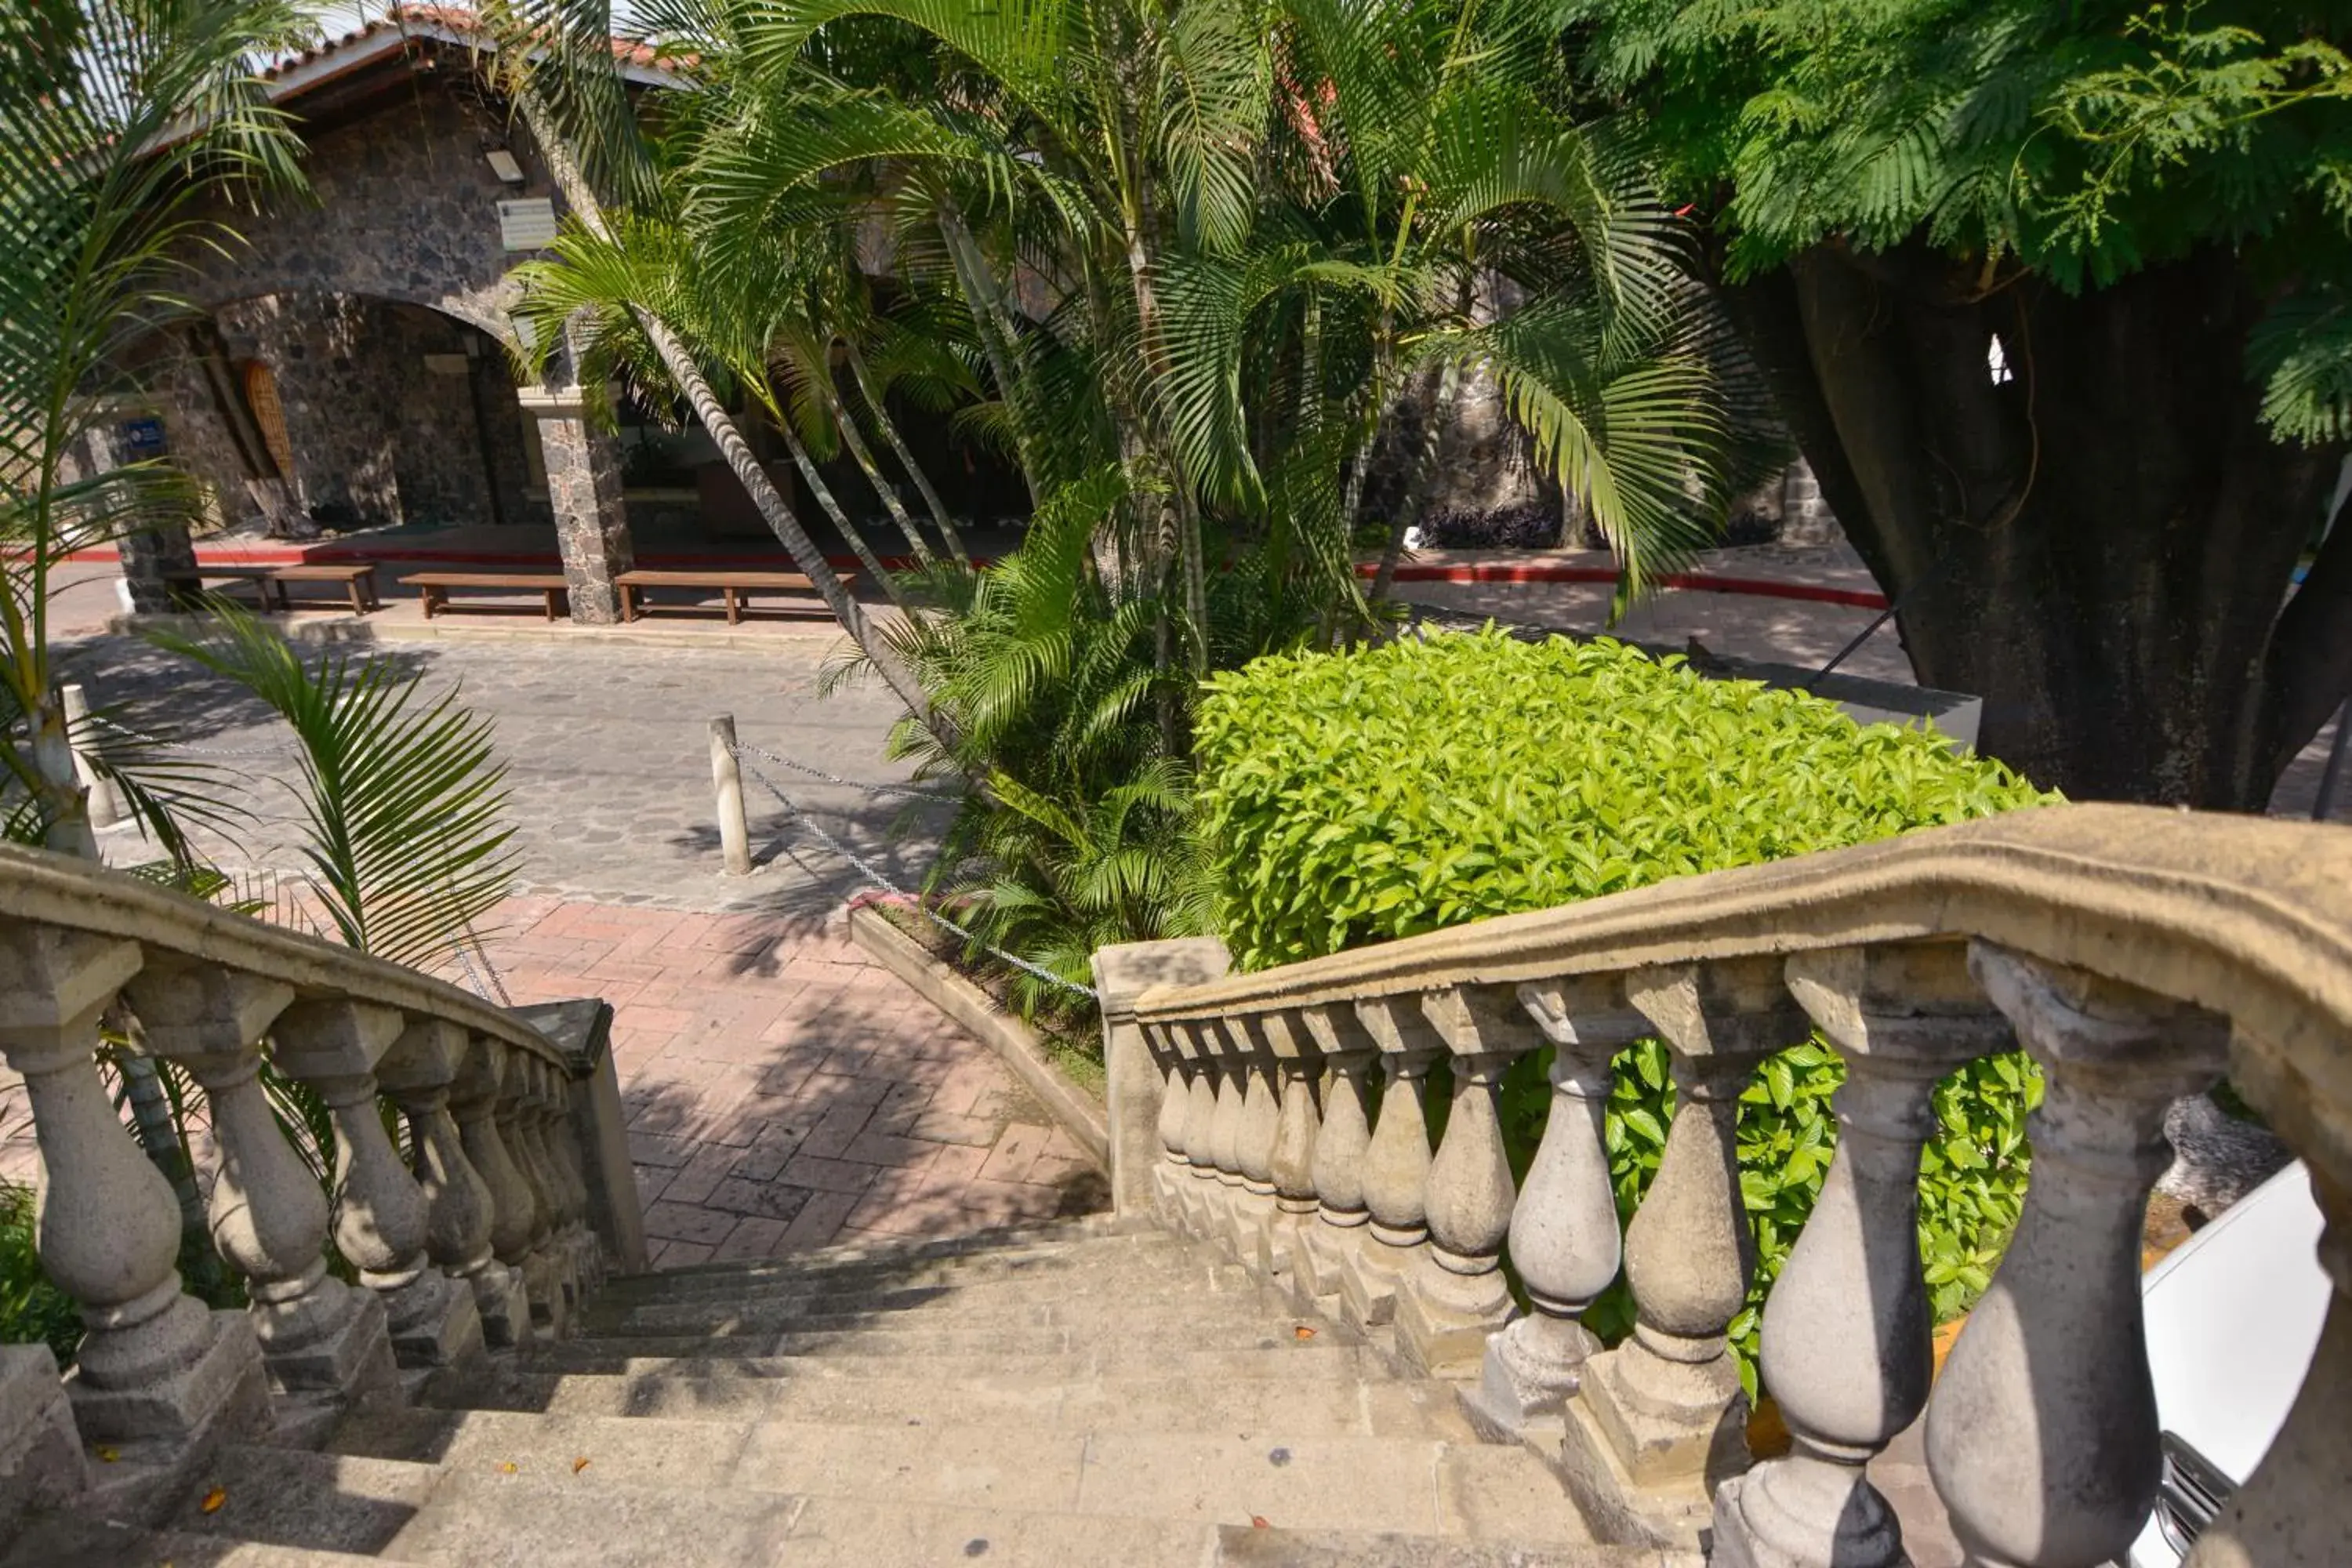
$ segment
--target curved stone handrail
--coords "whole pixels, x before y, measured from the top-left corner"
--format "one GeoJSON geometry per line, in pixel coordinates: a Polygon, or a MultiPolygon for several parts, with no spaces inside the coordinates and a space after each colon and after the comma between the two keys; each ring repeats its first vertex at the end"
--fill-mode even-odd
{"type": "Polygon", "coordinates": [[[579,1296],[603,1279],[606,1258],[596,1224],[622,1236],[614,1195],[628,1181],[617,1090],[594,1017],[577,1047],[442,980],[62,855],[0,845],[0,1059],[19,1075],[40,1157],[34,1238],[44,1273],[78,1305],[86,1326],[66,1388],[79,1444],[104,1445],[121,1463],[105,1485],[165,1498],[211,1447],[265,1427],[297,1444],[320,1437],[354,1404],[400,1400],[404,1376],[463,1378],[488,1348],[564,1331],[579,1296]],[[133,1098],[169,1071],[203,1116],[186,1152],[211,1168],[210,1196],[178,1190],[128,1132],[107,1072],[133,1098]],[[220,1265],[245,1282],[246,1311],[208,1311],[177,1272],[187,1227],[202,1219],[220,1265]],[[299,1152],[268,1074],[308,1096],[299,1152]]]}
{"type": "Polygon", "coordinates": [[[1868,943],[1975,937],[2225,1013],[2279,1046],[2313,1052],[2340,1094],[2352,1100],[2352,833],[2292,821],[2111,805],[2042,808],[1748,868],[1686,877],[1584,902],[1487,920],[1191,987],[1153,987],[1136,1001],[1136,1016],[1147,1025],[1402,994],[1453,984],[1497,984],[1868,943]]]}
{"type": "MultiPolygon", "coordinates": [[[[1160,984],[1104,1007],[1111,1083],[1150,1115],[1163,1158],[1134,1184],[1175,1226],[1218,1240],[1315,1308],[1392,1336],[1397,1354],[1430,1371],[1478,1378],[1465,1402],[1487,1429],[1558,1445],[1562,1479],[1602,1539],[1695,1545],[1733,1568],[1891,1568],[1906,1559],[1899,1523],[1867,1468],[1925,1410],[1927,1468],[1969,1558],[2031,1568],[2085,1568],[2120,1555],[2145,1523],[2165,1459],[2137,1312],[2146,1194],[2168,1163],[2167,1108],[2224,1074],[2306,1164],[2328,1228],[2317,1256],[2336,1291],[2314,1362],[2273,1450],[2190,1558],[2190,1567],[2326,1559],[2352,1529],[2340,1409],[2352,1393],[2352,834],[2334,826],[2111,805],[2049,807],[1653,886],[1192,985],[1160,984]],[[1937,1127],[1936,1084],[1963,1062],[2020,1047],[2044,1075],[2025,1211],[1930,1396],[1929,1311],[1915,1237],[1921,1152],[1937,1127]],[[1738,1163],[1739,1098],[1767,1057],[1816,1030],[1843,1059],[1836,1143],[1812,1212],[1763,1301],[1760,1370],[1796,1448],[1754,1466],[1728,1331],[1748,1299],[1755,1252],[1738,1163]],[[1648,1035],[1664,1044],[1675,1093],[1654,1175],[1622,1236],[1602,1130],[1619,1049],[1648,1035]],[[1513,1062],[1549,1047],[1551,1099],[1538,1149],[1517,1179],[1501,1137],[1499,1083],[1513,1062]],[[1604,1352],[1580,1319],[1621,1269],[1635,1311],[1633,1335],[1604,1352]],[[1432,1148],[1431,1063],[1450,1058],[1451,1112],[1432,1148]],[[1368,1134],[1365,1088],[1376,1063],[1388,1086],[1368,1134]],[[1506,1257],[1528,1305],[1503,1288],[1506,1257]]],[[[1223,957],[1170,949],[1160,973],[1216,973],[1223,957]]]]}
{"type": "Polygon", "coordinates": [[[576,1067],[556,1045],[516,1016],[450,984],[320,938],[260,921],[121,872],[100,868],[77,858],[0,843],[0,920],[128,941],[235,970],[270,976],[305,994],[331,995],[440,1019],[535,1056],[568,1072],[576,1067]]]}

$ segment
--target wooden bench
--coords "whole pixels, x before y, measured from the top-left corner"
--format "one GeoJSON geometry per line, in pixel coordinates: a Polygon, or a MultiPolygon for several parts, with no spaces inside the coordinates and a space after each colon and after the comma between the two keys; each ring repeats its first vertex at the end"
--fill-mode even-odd
{"type": "Polygon", "coordinates": [[[544,594],[546,620],[552,621],[568,616],[567,581],[562,574],[463,572],[436,572],[410,574],[400,579],[402,585],[418,588],[425,618],[428,619],[446,605],[448,590],[455,588],[474,589],[531,590],[544,594]]]}
{"type": "MultiPolygon", "coordinates": [[[[709,570],[635,570],[617,574],[614,580],[619,590],[622,620],[627,623],[652,610],[649,605],[640,605],[639,591],[655,587],[686,587],[719,590],[723,593],[727,623],[740,625],[744,601],[751,591],[794,591],[814,595],[815,586],[806,575],[792,572],[709,570]]],[[[844,572],[839,574],[845,584],[854,579],[855,572],[844,572]]],[[[814,607],[824,608],[820,599],[814,607]]]]}
{"type": "Polygon", "coordinates": [[[381,606],[374,578],[374,563],[347,564],[200,564],[193,581],[199,584],[205,580],[251,583],[256,585],[262,611],[291,609],[287,585],[295,583],[330,583],[343,585],[354,614],[362,616],[381,606]]]}

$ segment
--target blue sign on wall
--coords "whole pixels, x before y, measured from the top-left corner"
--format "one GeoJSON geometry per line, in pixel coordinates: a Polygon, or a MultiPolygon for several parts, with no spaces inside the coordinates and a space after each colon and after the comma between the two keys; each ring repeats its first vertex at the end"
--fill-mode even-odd
{"type": "Polygon", "coordinates": [[[168,442],[163,424],[160,417],[148,416],[123,421],[116,427],[125,458],[136,460],[159,458],[168,454],[168,442]]]}

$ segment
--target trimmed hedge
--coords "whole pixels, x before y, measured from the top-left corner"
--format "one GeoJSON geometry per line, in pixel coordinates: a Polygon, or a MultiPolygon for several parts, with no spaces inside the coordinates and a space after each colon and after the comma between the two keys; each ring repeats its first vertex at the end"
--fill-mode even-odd
{"type": "MultiPolygon", "coordinates": [[[[1883,724],[1859,728],[1834,705],[1811,695],[1699,677],[1677,657],[1660,661],[1614,641],[1525,643],[1493,631],[1402,640],[1355,654],[1274,656],[1212,679],[1198,714],[1198,811],[1225,938],[1241,968],[1257,969],[1500,914],[1541,909],[1692,874],[1832,848],[2053,801],[1999,763],[1959,754],[1934,734],[1883,724]]],[[[1984,1289],[2019,1211],[2028,1161],[2022,1118],[2040,1099],[2039,1073],[2021,1053],[1963,1067],[1937,1089],[1941,1130],[1923,1157],[1921,1250],[1939,1320],[1964,1310],[1984,1289]]],[[[1844,1068],[1818,1037],[1768,1058],[1742,1096],[1739,1149],[1743,1194],[1758,1236],[1759,1266],[1748,1307],[1730,1330],[1752,1394],[1758,1307],[1811,1206],[1837,1133],[1829,1101],[1844,1068]]],[[[1605,1133],[1622,1214],[1630,1217],[1655,1168],[1674,1100],[1664,1047],[1647,1040],[1620,1054],[1605,1133]]],[[[1524,1173],[1549,1104],[1539,1052],[1507,1078],[1502,1113],[1515,1168],[1524,1173]]],[[[1631,1326],[1622,1284],[1587,1316],[1611,1340],[1631,1326]]]]}
{"type": "Polygon", "coordinates": [[[1221,926],[1240,966],[1256,969],[1498,914],[1541,909],[1696,872],[1751,864],[1990,815],[2048,799],[1999,763],[1959,755],[1935,735],[1883,724],[1860,729],[1832,703],[1801,693],[1698,677],[1677,657],[1660,662],[1614,641],[1525,643],[1493,631],[1396,641],[1362,653],[1269,657],[1210,679],[1197,720],[1198,813],[1220,892],[1221,926]]]}

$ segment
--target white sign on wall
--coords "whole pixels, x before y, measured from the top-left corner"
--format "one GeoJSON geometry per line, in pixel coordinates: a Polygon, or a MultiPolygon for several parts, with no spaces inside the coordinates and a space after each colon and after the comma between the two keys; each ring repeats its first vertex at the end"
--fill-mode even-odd
{"type": "Polygon", "coordinates": [[[557,223],[551,197],[504,199],[498,203],[502,247],[508,251],[540,250],[552,245],[557,234],[557,223]]]}

